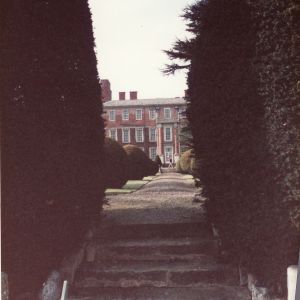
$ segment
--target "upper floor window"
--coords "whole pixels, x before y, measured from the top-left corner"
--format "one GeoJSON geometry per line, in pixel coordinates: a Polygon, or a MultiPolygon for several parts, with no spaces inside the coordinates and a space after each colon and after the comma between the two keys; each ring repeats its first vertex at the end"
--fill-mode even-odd
{"type": "Polygon", "coordinates": [[[164,140],[167,141],[172,141],[172,128],[170,127],[165,127],[164,130],[164,140]]]}
{"type": "Polygon", "coordinates": [[[130,129],[128,128],[123,128],[122,131],[122,142],[125,143],[130,143],[130,129]]]}
{"type": "Polygon", "coordinates": [[[186,112],[185,108],[179,108],[178,115],[179,118],[184,118],[186,116],[186,112]]]}
{"type": "Polygon", "coordinates": [[[164,118],[167,119],[171,119],[171,108],[164,108],[164,118]]]}
{"type": "Polygon", "coordinates": [[[115,110],[110,110],[109,113],[109,121],[115,121],[115,110]]]}
{"type": "Polygon", "coordinates": [[[136,142],[143,142],[144,140],[143,128],[136,128],[135,130],[135,134],[136,142]]]}
{"type": "Polygon", "coordinates": [[[156,113],[155,109],[150,109],[149,112],[149,119],[152,120],[156,119],[156,113]]]}
{"type": "Polygon", "coordinates": [[[110,129],[109,132],[109,137],[112,139],[117,141],[117,129],[110,129]]]}
{"type": "Polygon", "coordinates": [[[122,120],[129,120],[129,110],[128,109],[124,109],[122,112],[122,120]]]}
{"type": "Polygon", "coordinates": [[[142,120],[143,118],[142,114],[143,110],[141,109],[136,109],[136,120],[142,120]]]}
{"type": "Polygon", "coordinates": [[[155,142],[156,140],[156,128],[149,128],[149,141],[151,142],[155,142]]]}

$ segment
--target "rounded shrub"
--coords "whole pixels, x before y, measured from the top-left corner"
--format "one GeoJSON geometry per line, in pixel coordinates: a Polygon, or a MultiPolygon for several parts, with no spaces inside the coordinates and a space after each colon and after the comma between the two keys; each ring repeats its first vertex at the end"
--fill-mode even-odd
{"type": "Polygon", "coordinates": [[[105,188],[121,188],[125,184],[128,179],[128,158],[126,153],[122,146],[118,142],[106,137],[104,144],[104,153],[105,175],[106,173],[105,180],[105,188]]]}
{"type": "Polygon", "coordinates": [[[176,172],[181,173],[182,173],[182,171],[180,165],[180,158],[179,158],[176,163],[176,167],[174,168],[176,168],[176,172]]]}
{"type": "Polygon", "coordinates": [[[198,164],[198,160],[196,160],[194,151],[193,149],[189,149],[182,154],[176,165],[176,168],[177,172],[188,174],[194,174],[198,164]]]}
{"type": "Polygon", "coordinates": [[[123,146],[124,149],[127,154],[128,160],[128,179],[136,180],[141,179],[146,176],[153,175],[157,173],[158,171],[158,164],[147,157],[147,156],[141,149],[136,146],[132,145],[127,145],[123,146]]]}

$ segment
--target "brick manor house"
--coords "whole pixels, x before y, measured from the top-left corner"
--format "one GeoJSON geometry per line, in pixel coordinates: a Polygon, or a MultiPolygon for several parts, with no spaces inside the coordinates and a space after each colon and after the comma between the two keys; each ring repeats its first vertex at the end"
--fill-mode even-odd
{"type": "Polygon", "coordinates": [[[119,92],[119,100],[111,100],[111,93],[109,80],[101,80],[102,90],[102,99],[104,111],[104,118],[106,125],[105,131],[107,136],[117,141],[122,145],[131,144],[135,145],[142,149],[153,161],[158,153],[163,163],[168,163],[171,158],[173,162],[176,162],[181,152],[182,147],[179,136],[180,130],[186,122],[185,117],[186,103],[185,99],[180,97],[172,98],[138,99],[136,90],[129,93],[129,99],[126,99],[126,92],[119,92]]]}

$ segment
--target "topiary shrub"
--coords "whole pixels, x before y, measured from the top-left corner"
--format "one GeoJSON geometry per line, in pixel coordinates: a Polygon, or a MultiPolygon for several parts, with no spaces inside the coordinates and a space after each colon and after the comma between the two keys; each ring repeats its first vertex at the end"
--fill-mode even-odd
{"type": "Polygon", "coordinates": [[[176,172],[181,173],[182,173],[182,170],[180,164],[180,158],[179,158],[176,163],[175,170],[176,168],[176,172]]]}
{"type": "Polygon", "coordinates": [[[195,157],[195,153],[193,149],[189,149],[182,154],[176,164],[176,171],[180,173],[195,175],[197,174],[197,170],[199,169],[199,160],[195,157]]]}
{"type": "Polygon", "coordinates": [[[187,173],[185,174],[191,173],[191,167],[192,161],[194,158],[195,157],[194,152],[192,149],[190,149],[186,151],[180,156],[179,162],[180,168],[182,173],[187,173]]]}
{"type": "Polygon", "coordinates": [[[125,184],[128,179],[128,169],[129,163],[127,154],[122,146],[118,142],[106,137],[104,144],[104,155],[105,185],[106,188],[121,188],[125,184]]]}
{"type": "Polygon", "coordinates": [[[125,145],[123,147],[127,154],[129,162],[128,171],[128,178],[134,180],[142,179],[143,177],[151,175],[155,175],[158,171],[158,164],[147,157],[147,156],[141,149],[136,146],[132,145],[125,145]]]}

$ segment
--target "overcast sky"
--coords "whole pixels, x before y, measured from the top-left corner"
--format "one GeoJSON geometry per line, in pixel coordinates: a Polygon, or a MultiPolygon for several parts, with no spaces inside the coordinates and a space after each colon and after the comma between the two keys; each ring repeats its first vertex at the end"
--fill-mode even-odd
{"type": "Polygon", "coordinates": [[[172,97],[183,96],[186,88],[186,76],[185,72],[178,73],[173,76],[164,76],[161,71],[165,64],[169,62],[167,57],[162,50],[171,48],[176,38],[183,38],[187,35],[184,21],[180,16],[187,5],[195,2],[195,0],[89,0],[90,5],[93,17],[94,34],[96,42],[96,48],[98,63],[98,70],[101,79],[109,79],[111,84],[113,95],[113,99],[117,99],[119,90],[127,92],[137,90],[139,99],[146,98],[172,97]]]}

